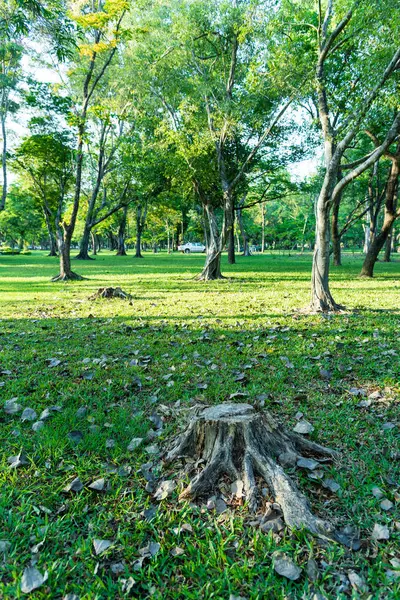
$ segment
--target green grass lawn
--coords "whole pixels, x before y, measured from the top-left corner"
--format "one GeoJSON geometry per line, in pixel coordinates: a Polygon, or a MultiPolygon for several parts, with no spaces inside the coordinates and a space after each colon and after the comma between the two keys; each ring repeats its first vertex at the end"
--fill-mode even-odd
{"type": "MultiPolygon", "coordinates": [[[[0,538],[4,543],[0,552],[0,598],[11,599],[23,597],[20,587],[23,570],[32,563],[49,578],[31,597],[60,599],[71,593],[81,600],[132,598],[177,599],[230,599],[230,595],[249,599],[400,598],[400,570],[395,571],[395,559],[400,560],[399,470],[400,326],[400,262],[378,263],[374,280],[358,279],[361,256],[345,255],[343,267],[332,271],[332,289],[336,300],[350,308],[347,313],[326,317],[294,312],[308,303],[311,260],[310,255],[238,257],[237,265],[222,264],[227,280],[209,283],[195,281],[205,256],[146,254],[143,260],[101,253],[94,262],[74,262],[74,269],[88,279],[66,284],[49,282],[57,272],[57,260],[37,251],[30,256],[0,256],[0,441],[0,538]],[[219,515],[202,505],[178,501],[179,485],[170,497],[158,503],[147,490],[141,465],[151,462],[156,476],[161,474],[162,457],[145,452],[148,445],[158,445],[161,451],[183,423],[182,409],[197,402],[220,403],[236,392],[247,393],[236,401],[256,402],[262,393],[266,408],[292,428],[300,411],[315,428],[309,437],[342,452],[337,463],[326,467],[326,474],[341,485],[334,494],[298,470],[294,475],[309,498],[314,512],[342,527],[350,526],[360,530],[361,548],[357,553],[335,543],[324,543],[302,532],[263,533],[244,507],[231,508],[219,515]],[[293,583],[277,574],[272,567],[274,551],[283,551],[302,568],[302,577],[293,583]],[[133,295],[133,301],[88,299],[95,291],[105,285],[119,286],[133,295]],[[32,408],[39,416],[44,409],[56,406],[39,431],[32,431],[32,420],[21,421],[22,409],[32,408]],[[390,539],[377,542],[370,537],[375,523],[389,526],[390,539]],[[153,424],[148,418],[155,413],[165,418],[161,436],[152,439],[153,424]],[[351,571],[362,577],[370,590],[364,593],[348,582],[351,571]],[[28,463],[11,470],[7,459],[23,451],[28,463]],[[159,550],[140,564],[141,550],[152,542],[160,545],[159,550]],[[2,404],[15,397],[22,408],[15,414],[6,414],[2,404]],[[93,539],[110,540],[113,545],[96,556],[93,539]],[[307,561],[316,560],[319,573],[315,582],[307,574],[307,561]],[[80,492],[63,491],[78,476],[84,487],[80,492]],[[93,491],[88,485],[104,477],[104,491],[93,491]],[[132,438],[146,438],[133,452],[127,449],[132,438]],[[366,406],[357,406],[376,390],[382,393],[366,406]],[[380,507],[383,497],[394,504],[387,512],[380,507]],[[351,388],[365,390],[365,398],[350,393],[351,388]],[[380,500],[372,492],[375,485],[384,492],[380,500]],[[287,357],[294,368],[288,368],[281,357],[287,357]],[[234,380],[244,371],[244,382],[234,380]],[[329,370],[330,380],[320,375],[329,370]],[[145,511],[153,506],[155,515],[145,511]]],[[[173,468],[167,468],[167,478],[173,478],[173,468]]]]}

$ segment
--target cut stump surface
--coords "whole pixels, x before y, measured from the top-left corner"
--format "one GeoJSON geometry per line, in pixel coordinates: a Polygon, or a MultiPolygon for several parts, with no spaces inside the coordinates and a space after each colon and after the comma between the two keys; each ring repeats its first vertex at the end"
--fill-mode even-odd
{"type": "Polygon", "coordinates": [[[201,497],[213,490],[222,476],[228,476],[233,481],[242,480],[249,509],[255,511],[259,503],[259,493],[255,476],[263,477],[276,503],[280,505],[286,523],[289,527],[300,528],[305,527],[314,534],[329,537],[333,537],[333,528],[331,524],[316,517],[311,511],[307,499],[300,491],[295,483],[285,471],[283,467],[295,467],[299,459],[311,456],[331,459],[335,456],[335,452],[311,441],[298,434],[288,431],[275,421],[268,412],[258,412],[249,404],[224,403],[219,405],[199,409],[189,422],[185,430],[167,454],[166,461],[171,462],[181,457],[188,457],[204,465],[203,470],[194,476],[187,488],[181,494],[181,498],[190,497],[201,497]]]}

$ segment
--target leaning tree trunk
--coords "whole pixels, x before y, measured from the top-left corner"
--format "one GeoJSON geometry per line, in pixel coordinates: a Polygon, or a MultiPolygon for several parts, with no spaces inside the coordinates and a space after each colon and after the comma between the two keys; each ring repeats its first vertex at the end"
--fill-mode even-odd
{"type": "Polygon", "coordinates": [[[373,277],[374,267],[380,252],[384,246],[392,230],[395,220],[399,216],[396,210],[397,192],[400,169],[400,156],[399,159],[392,160],[392,164],[386,188],[386,193],[384,217],[384,221],[380,232],[376,234],[371,242],[362,267],[360,275],[364,277],[373,277]]]}
{"type": "Polygon", "coordinates": [[[360,275],[363,277],[373,277],[374,268],[380,252],[384,246],[389,236],[395,217],[393,216],[385,215],[385,219],[380,232],[373,239],[364,260],[360,275]]]}
{"type": "Polygon", "coordinates": [[[221,264],[222,244],[217,223],[213,209],[210,205],[206,204],[205,209],[209,226],[209,244],[207,249],[206,262],[204,267],[201,273],[198,277],[199,280],[209,281],[223,278],[221,271],[221,264]]]}
{"type": "Polygon", "coordinates": [[[75,260],[94,260],[89,254],[89,248],[91,237],[91,230],[85,223],[83,234],[81,239],[79,252],[77,256],[75,256],[75,260]]]}
{"type": "Polygon", "coordinates": [[[336,304],[331,294],[329,287],[330,240],[329,211],[327,204],[324,199],[322,190],[321,194],[317,202],[316,213],[316,238],[313,257],[312,272],[311,310],[318,312],[335,311],[340,310],[340,305],[336,304]]]}
{"type": "Polygon", "coordinates": [[[318,518],[311,512],[307,499],[299,490],[295,482],[285,471],[285,467],[307,467],[312,462],[314,467],[318,466],[318,462],[304,459],[310,455],[330,460],[336,455],[333,451],[306,439],[300,435],[286,430],[274,420],[268,412],[257,412],[251,405],[224,403],[216,406],[197,409],[184,432],[166,455],[166,462],[170,463],[180,458],[189,458],[186,471],[194,475],[189,484],[181,494],[181,498],[201,498],[214,491],[221,479],[227,476],[234,482],[242,482],[249,509],[254,512],[260,503],[261,495],[256,481],[257,476],[265,480],[274,501],[280,505],[286,524],[290,527],[299,528],[305,527],[314,534],[334,538],[334,528],[328,523],[318,518]]]}
{"type": "Polygon", "coordinates": [[[128,207],[127,204],[124,208],[121,218],[118,231],[118,241],[117,256],[127,256],[125,245],[125,234],[127,222],[127,217],[128,207]]]}

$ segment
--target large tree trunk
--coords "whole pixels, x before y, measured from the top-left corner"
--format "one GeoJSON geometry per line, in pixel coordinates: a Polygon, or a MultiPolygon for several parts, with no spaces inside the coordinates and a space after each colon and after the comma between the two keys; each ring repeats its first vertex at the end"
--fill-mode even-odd
{"type": "Polygon", "coordinates": [[[80,280],[84,278],[72,271],[71,266],[70,248],[72,235],[68,230],[63,231],[60,225],[57,232],[57,241],[60,260],[60,271],[58,275],[52,278],[52,281],[59,281],[80,280]]]}
{"type": "Polygon", "coordinates": [[[365,258],[360,274],[364,277],[373,277],[374,267],[380,252],[388,239],[395,221],[398,216],[396,209],[396,200],[399,176],[400,164],[400,154],[398,153],[396,158],[392,160],[392,164],[386,187],[386,192],[384,218],[383,224],[380,232],[374,235],[365,258]]]}
{"type": "Polygon", "coordinates": [[[209,245],[207,249],[206,262],[204,267],[201,273],[198,277],[199,280],[209,281],[223,278],[221,271],[221,265],[222,243],[218,227],[213,208],[206,203],[205,207],[209,228],[209,245]]]}
{"type": "Polygon", "coordinates": [[[1,198],[0,203],[0,211],[4,210],[6,202],[8,188],[7,171],[7,132],[6,128],[5,115],[3,114],[1,118],[1,127],[3,140],[2,157],[2,168],[3,182],[1,198]]]}
{"type": "Polygon", "coordinates": [[[188,424],[187,428],[166,455],[166,464],[170,463],[181,457],[188,457],[191,461],[191,472],[195,471],[193,479],[179,497],[207,498],[206,494],[214,493],[220,480],[227,477],[238,485],[240,483],[250,511],[256,511],[261,500],[256,475],[265,481],[272,496],[277,504],[275,518],[281,514],[290,528],[307,528],[312,534],[335,538],[333,526],[317,517],[311,512],[308,501],[298,488],[294,480],[286,473],[285,468],[316,468],[319,462],[305,457],[312,455],[329,461],[335,457],[335,452],[284,428],[274,420],[268,412],[257,412],[251,405],[223,403],[219,405],[197,409],[188,424]]]}
{"type": "Polygon", "coordinates": [[[125,235],[127,222],[127,218],[128,206],[125,206],[121,217],[118,232],[118,247],[117,256],[127,256],[125,245],[125,235]]]}
{"type": "Polygon", "coordinates": [[[332,296],[329,287],[330,238],[329,209],[325,199],[324,185],[317,202],[316,213],[316,238],[313,257],[312,271],[311,310],[319,312],[334,311],[339,310],[341,307],[337,305],[332,296]]]}

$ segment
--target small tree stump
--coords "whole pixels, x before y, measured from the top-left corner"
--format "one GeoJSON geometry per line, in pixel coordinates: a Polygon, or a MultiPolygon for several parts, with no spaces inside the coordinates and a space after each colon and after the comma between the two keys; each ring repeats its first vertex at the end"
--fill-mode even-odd
{"type": "Polygon", "coordinates": [[[259,495],[256,482],[256,475],[261,476],[266,482],[271,493],[281,508],[286,523],[289,527],[300,528],[304,527],[314,534],[332,537],[333,529],[332,525],[316,517],[311,511],[306,497],[301,493],[292,479],[285,473],[284,466],[295,466],[298,460],[310,455],[333,459],[335,452],[306,439],[300,435],[286,430],[276,422],[268,412],[258,412],[249,404],[224,403],[219,405],[200,409],[191,419],[185,431],[167,454],[166,461],[171,462],[180,457],[187,457],[204,462],[204,469],[193,478],[188,486],[181,494],[181,498],[202,496],[213,489],[221,476],[228,475],[233,481],[242,479],[249,509],[253,512],[257,509],[259,495]]]}
{"type": "Polygon", "coordinates": [[[134,298],[130,294],[124,291],[119,287],[114,288],[112,287],[106,287],[102,288],[98,288],[100,289],[88,299],[95,300],[93,299],[103,298],[107,299],[116,298],[127,300],[131,300],[134,298]]]}

